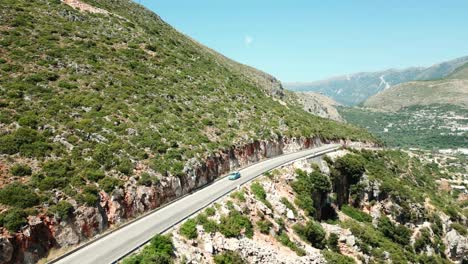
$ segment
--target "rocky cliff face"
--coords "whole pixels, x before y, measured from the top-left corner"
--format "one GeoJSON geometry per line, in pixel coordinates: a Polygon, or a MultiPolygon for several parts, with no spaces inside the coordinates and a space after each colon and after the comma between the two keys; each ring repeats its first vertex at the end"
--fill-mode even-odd
{"type": "MultiPolygon", "coordinates": [[[[322,140],[318,138],[309,138],[293,139],[281,138],[274,141],[256,141],[246,145],[232,148],[218,152],[208,157],[202,162],[190,161],[184,168],[186,177],[170,177],[164,178],[156,184],[150,187],[138,185],[136,179],[132,177],[128,180],[123,188],[117,189],[110,193],[100,191],[100,203],[95,207],[77,206],[75,201],[68,201],[75,205],[74,217],[67,220],[62,220],[52,216],[41,215],[28,218],[29,225],[16,234],[9,234],[5,229],[0,237],[0,263],[34,263],[47,255],[50,249],[76,246],[102,232],[111,226],[122,223],[192,191],[214,180],[218,177],[230,171],[259,161],[264,159],[299,150],[314,147],[322,144],[322,140]]],[[[61,193],[56,193],[56,199],[60,199],[61,193]]]]}

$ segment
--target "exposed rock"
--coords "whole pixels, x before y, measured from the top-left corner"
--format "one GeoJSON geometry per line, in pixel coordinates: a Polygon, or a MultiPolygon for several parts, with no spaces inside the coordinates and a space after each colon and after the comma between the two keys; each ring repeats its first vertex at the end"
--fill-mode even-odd
{"type": "Polygon", "coordinates": [[[11,260],[13,256],[13,253],[14,249],[12,243],[5,237],[0,237],[0,264],[7,263],[9,263],[11,260]]]}
{"type": "Polygon", "coordinates": [[[451,259],[456,260],[461,260],[465,257],[468,256],[468,237],[461,236],[456,230],[452,230],[447,233],[445,237],[445,241],[447,246],[447,251],[446,253],[451,259]]]}
{"type": "Polygon", "coordinates": [[[293,211],[289,209],[287,209],[287,218],[290,220],[294,220],[296,219],[293,211]]]}

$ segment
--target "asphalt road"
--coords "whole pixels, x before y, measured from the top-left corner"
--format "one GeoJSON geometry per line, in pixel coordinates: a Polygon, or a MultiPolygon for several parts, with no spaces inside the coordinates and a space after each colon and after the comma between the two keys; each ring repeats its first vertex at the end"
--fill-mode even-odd
{"type": "Polygon", "coordinates": [[[145,243],[157,234],[164,232],[193,214],[235,189],[240,185],[250,181],[263,173],[280,166],[294,161],[299,159],[320,156],[338,149],[340,145],[335,144],[333,145],[326,145],[312,149],[292,153],[265,160],[244,169],[240,170],[241,178],[234,181],[230,181],[225,177],[154,212],[105,236],[102,237],[80,249],[54,262],[54,263],[81,264],[98,264],[112,263],[117,261],[145,243]]]}

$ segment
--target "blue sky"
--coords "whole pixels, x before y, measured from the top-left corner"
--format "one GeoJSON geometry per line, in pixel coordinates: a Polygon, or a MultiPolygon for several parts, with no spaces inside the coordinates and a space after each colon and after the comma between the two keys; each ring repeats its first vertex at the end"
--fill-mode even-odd
{"type": "Polygon", "coordinates": [[[340,0],[315,1],[297,0],[282,1],[250,0],[179,0],[135,0],[152,10],[177,29],[202,43],[235,60],[255,67],[272,74],[284,82],[318,80],[333,76],[363,71],[372,71],[413,66],[428,66],[438,62],[468,55],[468,1],[420,1],[340,0]]]}

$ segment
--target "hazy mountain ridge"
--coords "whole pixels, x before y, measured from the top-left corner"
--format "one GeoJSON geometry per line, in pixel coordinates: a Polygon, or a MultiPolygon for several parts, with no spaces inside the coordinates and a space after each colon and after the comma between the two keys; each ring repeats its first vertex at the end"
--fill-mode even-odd
{"type": "Polygon", "coordinates": [[[457,105],[463,107],[468,107],[468,64],[464,64],[444,78],[436,80],[420,81],[415,81],[399,84],[368,98],[363,104],[363,106],[373,108],[392,111],[397,111],[405,107],[416,105],[447,104],[457,105]]]}
{"type": "Polygon", "coordinates": [[[357,105],[371,96],[392,86],[410,81],[419,80],[433,80],[442,78],[447,76],[459,67],[465,64],[468,60],[468,56],[444,62],[428,67],[415,67],[404,69],[392,69],[376,72],[364,72],[353,74],[339,76],[324,80],[307,83],[284,83],[284,87],[293,91],[313,91],[322,93],[345,105],[357,105]]]}

